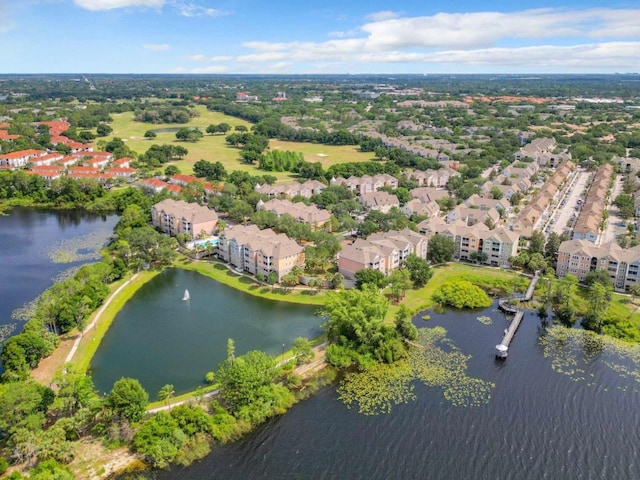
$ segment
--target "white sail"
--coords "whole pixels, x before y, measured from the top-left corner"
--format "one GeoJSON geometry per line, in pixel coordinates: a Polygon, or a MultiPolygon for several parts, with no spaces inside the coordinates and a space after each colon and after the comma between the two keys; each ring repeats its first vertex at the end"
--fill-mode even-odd
{"type": "Polygon", "coordinates": [[[184,295],[182,300],[185,301],[190,299],[190,295],[188,289],[185,289],[184,295]]]}

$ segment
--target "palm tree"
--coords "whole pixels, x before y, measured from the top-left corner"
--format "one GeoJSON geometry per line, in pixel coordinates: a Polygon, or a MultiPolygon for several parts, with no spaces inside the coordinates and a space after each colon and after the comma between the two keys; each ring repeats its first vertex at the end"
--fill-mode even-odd
{"type": "Polygon", "coordinates": [[[172,398],[173,397],[175,393],[174,386],[170,384],[167,384],[162,387],[158,393],[158,397],[161,401],[165,401],[167,402],[167,406],[170,407],[170,398],[172,398]]]}

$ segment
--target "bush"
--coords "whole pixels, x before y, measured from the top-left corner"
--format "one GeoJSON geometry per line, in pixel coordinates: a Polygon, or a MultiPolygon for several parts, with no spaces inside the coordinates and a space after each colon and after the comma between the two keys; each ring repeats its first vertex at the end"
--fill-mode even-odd
{"type": "Polygon", "coordinates": [[[485,308],[491,306],[492,302],[491,298],[480,288],[467,281],[454,281],[441,285],[434,293],[432,298],[442,305],[449,305],[459,309],[464,308],[485,308]]]}
{"type": "Polygon", "coordinates": [[[0,457],[0,475],[4,474],[7,471],[8,467],[9,466],[7,461],[6,458],[2,457],[0,457]]]}

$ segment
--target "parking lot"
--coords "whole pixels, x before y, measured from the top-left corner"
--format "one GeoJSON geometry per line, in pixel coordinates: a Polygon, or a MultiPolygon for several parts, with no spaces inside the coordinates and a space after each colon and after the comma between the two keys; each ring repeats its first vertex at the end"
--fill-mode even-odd
{"type": "Polygon", "coordinates": [[[579,213],[581,203],[584,197],[583,194],[591,174],[590,172],[583,170],[579,170],[574,176],[570,185],[565,190],[556,207],[552,212],[549,222],[545,231],[545,235],[554,232],[560,235],[566,230],[571,230],[579,213]]]}

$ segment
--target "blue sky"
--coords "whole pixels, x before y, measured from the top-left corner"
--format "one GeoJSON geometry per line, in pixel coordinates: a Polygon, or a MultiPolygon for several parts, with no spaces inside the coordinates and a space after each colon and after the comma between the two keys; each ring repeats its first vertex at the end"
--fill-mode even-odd
{"type": "Polygon", "coordinates": [[[640,2],[566,1],[562,3],[543,1],[413,1],[409,2],[328,0],[322,2],[246,0],[0,0],[0,73],[426,73],[604,73],[640,71],[640,2]]]}

